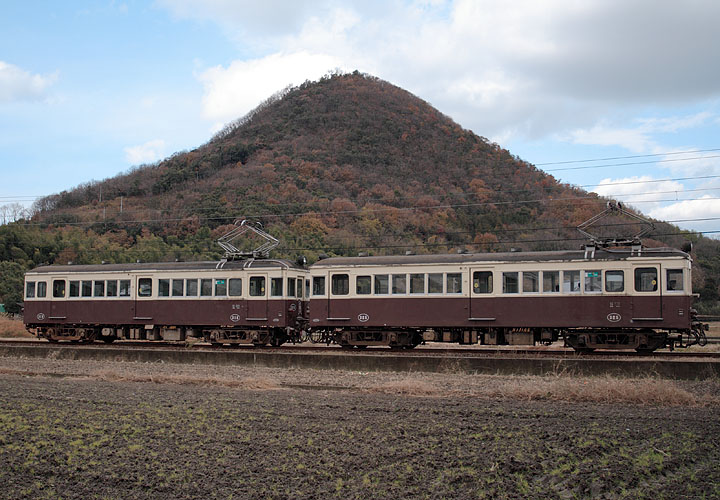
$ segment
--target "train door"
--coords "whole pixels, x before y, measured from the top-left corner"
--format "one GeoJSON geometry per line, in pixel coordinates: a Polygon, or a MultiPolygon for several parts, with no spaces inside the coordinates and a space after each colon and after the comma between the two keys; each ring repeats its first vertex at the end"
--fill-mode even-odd
{"type": "Polygon", "coordinates": [[[265,321],[268,317],[268,292],[267,288],[268,280],[268,276],[264,274],[262,275],[251,275],[249,278],[249,283],[248,300],[246,301],[247,309],[247,320],[254,321],[265,321]]]}
{"type": "Polygon", "coordinates": [[[64,320],[67,316],[67,304],[66,299],[68,291],[67,288],[67,281],[66,277],[51,277],[51,290],[50,294],[51,302],[51,310],[49,319],[56,320],[64,320]]]}
{"type": "Polygon", "coordinates": [[[153,285],[153,280],[152,276],[137,276],[135,284],[135,312],[134,319],[136,320],[149,321],[153,319],[153,302],[152,302],[154,294],[153,285]]]}
{"type": "Polygon", "coordinates": [[[633,265],[632,314],[632,318],[633,322],[652,321],[657,321],[662,320],[662,292],[660,266],[656,265],[643,264],[633,265]]]}
{"type": "MultiPolygon", "coordinates": [[[[492,268],[486,267],[470,268],[469,282],[470,284],[469,299],[469,319],[473,321],[491,321],[495,320],[494,303],[491,299],[494,289],[494,277],[492,268]]],[[[452,286],[448,281],[447,287],[452,286]]]]}
{"type": "Polygon", "coordinates": [[[328,272],[328,281],[329,285],[328,294],[328,315],[327,319],[345,320],[349,320],[348,307],[349,302],[343,299],[343,297],[349,295],[350,287],[350,280],[348,271],[336,271],[328,272]]]}

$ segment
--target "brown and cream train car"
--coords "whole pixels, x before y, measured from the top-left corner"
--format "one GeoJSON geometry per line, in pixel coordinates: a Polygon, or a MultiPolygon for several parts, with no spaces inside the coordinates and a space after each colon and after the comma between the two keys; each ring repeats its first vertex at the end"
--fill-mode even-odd
{"type": "Polygon", "coordinates": [[[81,341],[126,339],[171,340],[184,340],[188,337],[200,337],[215,343],[280,344],[289,339],[298,337],[304,325],[303,317],[306,269],[288,261],[269,259],[231,261],[81,265],[55,265],[40,267],[27,272],[25,278],[25,322],[27,327],[50,341],[67,340],[81,341]]]}
{"type": "Polygon", "coordinates": [[[548,252],[391,256],[380,257],[328,258],[311,266],[312,287],[308,315],[310,329],[325,332],[343,346],[385,345],[410,348],[425,341],[496,344],[520,344],[549,343],[560,338],[575,349],[616,348],[650,351],[693,336],[698,325],[693,320],[691,281],[691,260],[688,254],[674,249],[598,249],[591,251],[558,251],[548,252]]]}

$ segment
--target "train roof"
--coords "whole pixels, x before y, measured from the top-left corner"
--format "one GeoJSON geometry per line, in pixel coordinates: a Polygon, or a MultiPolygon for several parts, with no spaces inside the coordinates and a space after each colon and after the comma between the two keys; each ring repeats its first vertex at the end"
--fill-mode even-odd
{"type": "Polygon", "coordinates": [[[339,266],[358,266],[367,265],[372,266],[395,265],[448,264],[458,264],[478,262],[538,262],[587,260],[591,261],[608,260],[614,261],[632,258],[667,258],[672,257],[689,259],[690,255],[675,248],[662,248],[644,249],[640,252],[622,248],[610,249],[596,248],[592,258],[583,250],[548,251],[534,252],[515,252],[448,254],[403,255],[397,256],[333,257],[321,260],[312,265],[311,268],[317,268],[339,266]]]}
{"type": "Polygon", "coordinates": [[[49,273],[54,274],[120,272],[137,272],[213,270],[217,269],[234,270],[257,269],[293,269],[300,270],[305,269],[291,261],[280,259],[247,259],[246,260],[216,261],[139,263],[104,264],[78,265],[56,265],[40,266],[27,272],[32,273],[45,274],[49,273]]]}

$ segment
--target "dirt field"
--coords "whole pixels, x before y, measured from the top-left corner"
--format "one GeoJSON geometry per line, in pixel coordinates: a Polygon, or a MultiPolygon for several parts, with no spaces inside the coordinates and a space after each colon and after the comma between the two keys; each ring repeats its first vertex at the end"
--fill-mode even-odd
{"type": "Polygon", "coordinates": [[[67,362],[0,358],[0,498],[170,498],[604,498],[720,498],[720,423],[718,419],[720,382],[676,383],[651,379],[633,381],[523,377],[508,378],[457,374],[388,374],[233,368],[152,364],[67,362]],[[585,402],[582,387],[619,386],[610,403],[585,402]],[[638,392],[667,391],[665,398],[643,398],[638,392]],[[578,395],[562,399],[563,390],[578,395]]]}

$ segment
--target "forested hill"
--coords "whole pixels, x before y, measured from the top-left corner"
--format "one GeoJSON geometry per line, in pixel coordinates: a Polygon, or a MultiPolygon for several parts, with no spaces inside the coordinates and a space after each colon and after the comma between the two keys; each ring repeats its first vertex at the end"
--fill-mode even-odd
{"type": "MultiPolygon", "coordinates": [[[[353,255],[364,251],[372,254],[507,250],[511,247],[527,250],[577,248],[582,242],[574,227],[605,208],[605,199],[561,183],[495,144],[468,131],[419,98],[387,82],[357,73],[331,76],[288,89],[267,100],[247,116],[231,124],[204,145],[192,151],[178,153],[157,164],[137,167],[119,176],[47,197],[37,203],[31,220],[0,228],[0,261],[13,272],[44,262],[75,263],[219,258],[219,248],[214,242],[236,218],[249,218],[263,222],[265,229],[283,242],[276,254],[291,257],[304,253],[312,262],[320,253],[353,255]]],[[[646,242],[653,247],[663,244],[679,247],[687,238],[695,241],[701,267],[696,286],[705,296],[717,300],[717,277],[720,273],[716,241],[683,234],[675,227],[661,223],[646,242]]]]}

